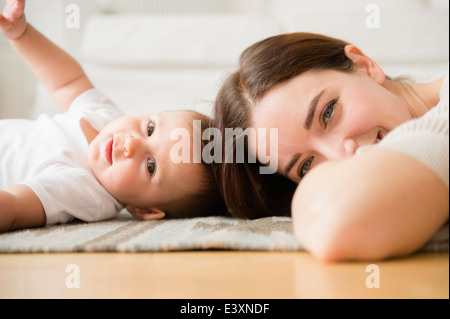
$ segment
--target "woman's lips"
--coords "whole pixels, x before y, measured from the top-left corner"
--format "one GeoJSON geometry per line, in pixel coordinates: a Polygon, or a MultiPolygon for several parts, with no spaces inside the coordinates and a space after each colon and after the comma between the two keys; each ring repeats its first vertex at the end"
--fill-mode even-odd
{"type": "Polygon", "coordinates": [[[111,166],[113,162],[112,158],[113,144],[114,140],[112,139],[106,144],[105,151],[105,156],[108,162],[109,162],[111,166]]]}

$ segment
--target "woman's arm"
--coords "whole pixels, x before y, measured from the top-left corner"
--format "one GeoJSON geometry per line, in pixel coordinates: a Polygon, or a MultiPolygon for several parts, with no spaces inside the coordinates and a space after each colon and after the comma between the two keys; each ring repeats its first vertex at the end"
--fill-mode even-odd
{"type": "Polygon", "coordinates": [[[8,0],[4,10],[0,17],[0,31],[9,39],[12,46],[53,97],[63,109],[67,111],[73,100],[79,95],[85,91],[93,87],[79,63],[68,54],[50,41],[27,22],[24,14],[25,0],[8,0]]]}
{"type": "Polygon", "coordinates": [[[326,162],[310,172],[299,185],[293,200],[292,211],[296,236],[304,247],[320,259],[328,261],[381,259],[409,254],[423,246],[448,219],[449,206],[448,189],[441,179],[427,167],[412,157],[393,150],[379,148],[368,151],[339,162],[326,162]]]}

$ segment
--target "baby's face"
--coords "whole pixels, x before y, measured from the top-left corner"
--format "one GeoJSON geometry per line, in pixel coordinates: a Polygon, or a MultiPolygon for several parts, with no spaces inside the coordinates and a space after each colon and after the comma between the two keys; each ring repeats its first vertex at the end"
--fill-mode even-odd
{"type": "Polygon", "coordinates": [[[89,155],[89,163],[97,179],[109,193],[119,201],[124,204],[142,208],[160,208],[165,203],[179,199],[195,191],[195,185],[202,168],[200,164],[195,163],[191,160],[187,163],[176,163],[172,155],[180,150],[180,143],[184,143],[183,150],[188,150],[190,160],[192,151],[192,118],[184,112],[163,112],[121,117],[109,123],[90,144],[89,155]],[[184,140],[175,133],[175,140],[171,140],[171,133],[179,131],[189,132],[190,138],[184,140]]]}

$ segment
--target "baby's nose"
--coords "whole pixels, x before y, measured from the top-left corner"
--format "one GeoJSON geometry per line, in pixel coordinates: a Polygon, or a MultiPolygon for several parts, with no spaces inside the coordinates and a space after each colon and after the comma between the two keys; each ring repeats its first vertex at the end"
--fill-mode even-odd
{"type": "Polygon", "coordinates": [[[129,158],[134,155],[133,154],[136,146],[136,140],[133,135],[129,134],[125,137],[124,150],[124,156],[127,158],[129,158]]]}

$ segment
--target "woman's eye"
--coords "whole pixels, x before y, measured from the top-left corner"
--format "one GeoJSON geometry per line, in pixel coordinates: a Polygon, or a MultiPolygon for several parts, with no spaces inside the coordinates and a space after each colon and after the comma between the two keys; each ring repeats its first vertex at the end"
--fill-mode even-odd
{"type": "Polygon", "coordinates": [[[300,178],[301,180],[311,168],[312,160],[313,162],[314,157],[310,157],[301,164],[299,168],[298,175],[300,178]]]}
{"type": "Polygon", "coordinates": [[[148,159],[147,164],[147,169],[151,176],[153,176],[154,173],[156,169],[156,164],[152,159],[148,159]]]}
{"type": "Polygon", "coordinates": [[[151,136],[153,134],[155,127],[154,128],[154,123],[152,122],[150,122],[147,128],[148,136],[151,136]]]}
{"type": "Polygon", "coordinates": [[[337,102],[337,100],[334,100],[328,104],[325,108],[322,114],[322,123],[326,126],[330,120],[333,116],[337,102]]]}

